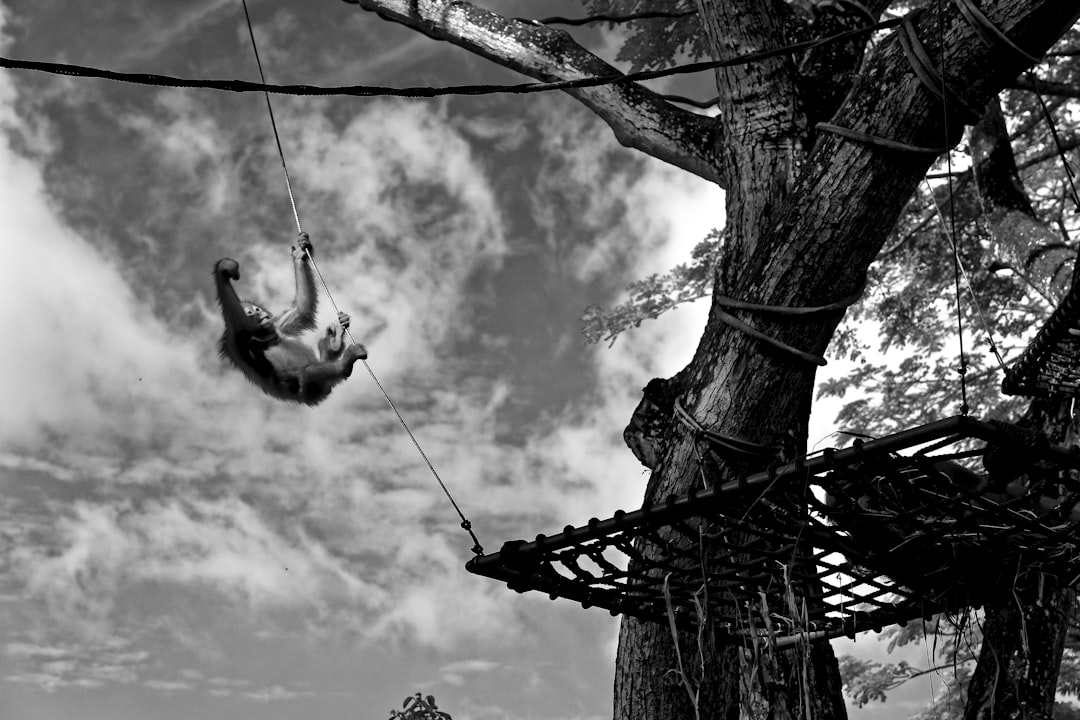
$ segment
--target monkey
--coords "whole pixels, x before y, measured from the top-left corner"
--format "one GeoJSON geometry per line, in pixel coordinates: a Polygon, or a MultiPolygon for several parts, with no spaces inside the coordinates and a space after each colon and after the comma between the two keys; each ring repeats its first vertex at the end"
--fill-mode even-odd
{"type": "Polygon", "coordinates": [[[314,406],[326,399],[334,386],[350,376],[355,362],[367,358],[367,350],[360,344],[344,345],[343,334],[351,323],[347,313],[339,312],[337,323],[327,327],[324,337],[318,342],[318,353],[296,337],[304,331],[314,329],[317,295],[309,253],[313,250],[308,233],[300,233],[297,246],[292,248],[296,292],[293,305],[276,317],[256,303],[240,300],[232,284],[240,279],[239,264],[231,258],[222,258],[215,263],[213,273],[218,301],[226,327],[218,343],[219,353],[267,395],[280,400],[314,406]]]}

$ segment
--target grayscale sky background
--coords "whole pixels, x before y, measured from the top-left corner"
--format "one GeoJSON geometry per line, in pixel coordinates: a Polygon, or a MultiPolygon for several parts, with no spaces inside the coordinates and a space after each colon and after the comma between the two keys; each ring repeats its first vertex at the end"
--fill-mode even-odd
{"type": "MultiPolygon", "coordinates": [[[[214,348],[220,329],[209,272],[215,259],[228,255],[241,262],[241,292],[279,311],[291,300],[290,248],[295,232],[262,95],[157,88],[3,71],[0,77],[0,210],[6,260],[0,263],[0,384],[0,716],[6,720],[381,719],[413,691],[431,692],[456,720],[575,720],[610,718],[617,618],[539,596],[521,595],[463,570],[471,545],[442,494],[362,367],[324,404],[314,410],[275,403],[223,368],[214,348]]],[[[617,303],[627,282],[678,264],[722,217],[722,193],[698,179],[618,146],[609,130],[568,98],[552,94],[436,99],[273,98],[302,218],[329,286],[371,354],[370,363],[465,510],[486,548],[639,506],[647,477],[620,437],[646,381],[674,373],[689,360],[704,323],[703,302],[627,333],[611,348],[584,345],[578,320],[586,305],[617,303]]],[[[0,3],[4,56],[194,77],[258,79],[239,0],[73,2],[18,0],[0,3]]],[[[521,82],[523,78],[344,4],[251,0],[263,60],[271,82],[390,85],[521,82]]],[[[578,3],[491,1],[485,6],[512,15],[581,14],[578,3]]],[[[901,717],[930,699],[926,684],[856,717],[901,717]]],[[[698,76],[653,87],[708,98],[711,78],[698,76]]],[[[601,55],[612,59],[618,40],[599,31],[573,31],[601,55]]],[[[828,434],[835,406],[817,414],[811,441],[828,434]]],[[[865,637],[859,653],[880,657],[884,646],[865,637]]]]}

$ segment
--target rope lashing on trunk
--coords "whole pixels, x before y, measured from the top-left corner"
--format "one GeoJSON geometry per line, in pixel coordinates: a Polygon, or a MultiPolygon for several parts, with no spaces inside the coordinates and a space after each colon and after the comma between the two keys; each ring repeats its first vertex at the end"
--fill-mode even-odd
{"type": "Polygon", "coordinates": [[[948,151],[948,147],[928,147],[918,146],[891,139],[857,131],[830,123],[820,122],[815,125],[817,130],[831,133],[849,139],[875,146],[900,151],[921,153],[936,156],[948,151]]]}
{"type": "Polygon", "coordinates": [[[974,30],[984,44],[992,50],[1004,49],[1012,52],[1029,64],[1038,64],[1043,58],[1031,54],[1018,46],[990,21],[988,17],[970,0],[953,0],[962,16],[974,30]]]}
{"type": "Polygon", "coordinates": [[[915,13],[911,13],[905,17],[897,36],[901,47],[915,75],[924,86],[948,108],[952,108],[958,113],[965,124],[974,125],[981,117],[983,113],[981,109],[975,107],[948,86],[941,74],[937,70],[933,61],[922,42],[918,38],[912,17],[915,13]]]}
{"type": "Polygon", "coordinates": [[[674,412],[678,421],[698,436],[724,451],[745,457],[760,459],[764,458],[769,459],[778,457],[782,449],[780,446],[762,444],[722,434],[704,427],[685,407],[681,397],[675,400],[674,412]]]}
{"type": "Polygon", "coordinates": [[[839,301],[820,306],[802,307],[778,306],[753,303],[734,299],[723,295],[713,295],[715,317],[728,325],[755,338],[776,349],[794,356],[806,362],[823,367],[827,362],[823,356],[801,350],[779,340],[751,326],[719,308],[723,307],[738,310],[789,317],[801,317],[844,310],[859,300],[865,290],[865,278],[858,291],[839,301]]]}

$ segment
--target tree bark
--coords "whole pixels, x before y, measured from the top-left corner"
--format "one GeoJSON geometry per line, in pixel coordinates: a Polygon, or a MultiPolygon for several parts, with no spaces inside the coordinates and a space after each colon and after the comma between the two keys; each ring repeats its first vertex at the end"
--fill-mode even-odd
{"type": "MultiPolygon", "coordinates": [[[[721,294],[772,306],[807,306],[831,303],[856,291],[908,199],[934,159],[934,154],[893,150],[826,134],[804,164],[787,201],[756,200],[756,206],[769,206],[760,226],[743,230],[758,241],[737,266],[733,286],[716,289],[710,319],[691,365],[681,373],[684,405],[705,428],[754,442],[773,445],[806,423],[805,401],[813,386],[815,367],[728,327],[715,300],[721,294]]],[[[917,79],[894,34],[875,50],[833,123],[843,127],[923,147],[951,146],[959,139],[962,126],[954,114],[947,124],[937,97],[917,79]]],[[[952,5],[943,5],[940,17],[936,5],[918,17],[914,29],[932,58],[948,47],[948,77],[950,86],[961,89],[967,105],[981,107],[1024,68],[1023,58],[985,46],[952,5]]],[[[673,653],[660,650],[671,643],[661,628],[624,619],[617,665],[615,718],[685,718],[686,702],[663,679],[673,653]]],[[[981,7],[994,25],[1031,54],[1041,54],[1075,21],[1080,9],[1049,0],[1018,3],[1002,0],[981,7]]],[[[646,503],[687,491],[699,476],[692,434],[673,424],[660,460],[649,481],[646,503]]],[[[823,353],[840,319],[839,312],[830,317],[786,323],[756,315],[745,321],[788,345],[813,353],[823,353]]],[[[722,664],[706,675],[702,697],[732,697],[730,664],[722,664]]],[[[747,469],[733,463],[719,469],[722,480],[734,479],[747,469]]],[[[828,676],[828,657],[811,660],[818,678],[828,676]]],[[[797,700],[788,700],[787,708],[801,708],[797,700]]],[[[738,167],[738,179],[752,168],[738,167]]]]}
{"type": "Polygon", "coordinates": [[[981,204],[992,237],[997,258],[1026,282],[1048,302],[1056,306],[1068,290],[1071,279],[1071,266],[1076,252],[1064,243],[1062,237],[1045,226],[1037,217],[1021,182],[999,102],[996,98],[988,103],[984,116],[971,132],[970,139],[975,178],[981,204]]]}
{"type": "MultiPolygon", "coordinates": [[[[982,643],[978,664],[969,684],[964,720],[1050,720],[1055,702],[1058,675],[1074,601],[1074,592],[1063,580],[1053,575],[1018,567],[1012,587],[1004,588],[986,601],[982,643]]],[[[1059,444],[1076,439],[1072,435],[1071,402],[1058,399],[1035,399],[1021,424],[1046,433],[1052,443],[1059,444]]]]}

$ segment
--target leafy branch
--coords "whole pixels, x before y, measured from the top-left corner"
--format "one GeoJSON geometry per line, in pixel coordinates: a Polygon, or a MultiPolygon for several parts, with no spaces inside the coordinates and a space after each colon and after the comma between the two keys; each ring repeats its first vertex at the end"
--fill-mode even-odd
{"type": "Polygon", "coordinates": [[[592,305],[586,308],[582,317],[582,333],[590,344],[606,340],[610,348],[622,332],[640,325],[642,321],[656,318],[679,305],[697,300],[711,293],[713,279],[723,244],[722,231],[714,230],[692,249],[690,263],[677,265],[665,274],[655,274],[630,284],[627,288],[630,297],[627,301],[608,310],[598,305],[592,305]]]}

